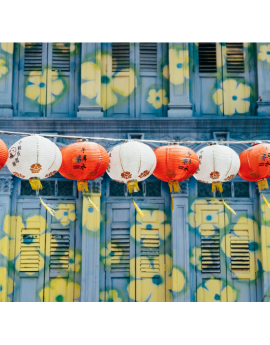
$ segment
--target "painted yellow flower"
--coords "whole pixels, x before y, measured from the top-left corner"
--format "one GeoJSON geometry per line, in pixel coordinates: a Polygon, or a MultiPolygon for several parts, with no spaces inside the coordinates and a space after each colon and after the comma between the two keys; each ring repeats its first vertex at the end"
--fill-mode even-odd
{"type": "Polygon", "coordinates": [[[43,105],[53,103],[62,93],[65,87],[63,80],[56,71],[53,71],[49,69],[46,69],[42,72],[31,71],[28,78],[28,83],[26,87],[25,92],[26,97],[43,105]],[[47,79],[52,81],[51,83],[47,84],[47,79]]]}
{"type": "Polygon", "coordinates": [[[109,292],[104,291],[100,292],[100,293],[99,297],[101,302],[122,302],[122,300],[120,296],[118,294],[117,290],[109,290],[109,292]]]}
{"type": "Polygon", "coordinates": [[[169,223],[166,223],[166,216],[164,211],[160,210],[143,210],[144,216],[144,217],[139,220],[137,220],[136,227],[134,224],[131,228],[130,230],[130,234],[134,239],[136,235],[136,241],[141,241],[141,231],[143,231],[145,239],[149,235],[153,235],[153,229],[156,233],[158,229],[159,238],[162,240],[166,239],[170,234],[171,232],[171,227],[169,223]],[[136,229],[137,226],[137,230],[136,229]]]}
{"type": "Polygon", "coordinates": [[[71,271],[76,272],[80,272],[81,268],[82,257],[80,253],[77,253],[75,254],[74,250],[70,249],[69,252],[69,267],[71,271]]]}
{"type": "Polygon", "coordinates": [[[13,281],[8,275],[7,269],[4,267],[0,267],[0,302],[5,302],[3,301],[9,302],[10,300],[10,299],[7,295],[11,294],[13,291],[13,281]]]}
{"type": "Polygon", "coordinates": [[[1,49],[6,52],[10,54],[13,54],[14,47],[14,43],[1,43],[1,49]]]}
{"type": "Polygon", "coordinates": [[[260,53],[259,51],[258,58],[262,61],[267,61],[265,62],[270,63],[270,44],[266,44],[264,45],[260,45],[260,49],[259,47],[260,53]]]}
{"type": "Polygon", "coordinates": [[[5,59],[4,61],[4,59],[0,59],[0,80],[6,73],[7,75],[8,69],[5,59]]]}
{"type": "Polygon", "coordinates": [[[191,250],[190,259],[190,263],[199,270],[203,269],[201,267],[201,259],[202,259],[201,255],[201,251],[200,247],[195,247],[191,250]]]}
{"type": "Polygon", "coordinates": [[[236,114],[236,113],[241,114],[247,113],[249,111],[250,103],[250,98],[251,90],[250,86],[241,83],[237,83],[237,81],[233,79],[228,79],[221,83],[221,88],[216,91],[213,96],[213,99],[216,104],[220,106],[221,111],[224,115],[228,115],[230,116],[236,114]]]}
{"type": "MultiPolygon", "coordinates": [[[[136,300],[140,302],[155,302],[160,300],[160,296],[170,296],[168,300],[172,300],[172,294],[181,292],[184,288],[186,284],[186,279],[183,273],[177,268],[171,266],[172,259],[167,253],[164,258],[164,254],[159,256],[160,262],[166,262],[166,271],[155,272],[155,270],[147,272],[147,277],[144,277],[133,279],[128,286],[128,292],[131,299],[136,300]],[[137,292],[135,297],[135,291],[137,292]],[[138,290],[140,292],[138,295],[138,290]]],[[[137,257],[135,260],[135,258],[130,261],[130,273],[131,277],[135,277],[135,267],[140,267],[142,258],[145,266],[154,267],[153,261],[146,257],[137,257]]]]}
{"type": "Polygon", "coordinates": [[[80,296],[80,285],[74,282],[67,282],[67,280],[60,277],[56,278],[51,280],[48,287],[45,287],[39,294],[39,295],[42,301],[43,299],[43,295],[45,301],[56,302],[73,302],[73,299],[78,299],[80,296]]]}
{"type": "Polygon", "coordinates": [[[189,79],[189,57],[188,50],[180,50],[178,51],[174,49],[169,49],[169,54],[170,68],[169,65],[164,66],[163,71],[163,76],[168,79],[170,79],[170,82],[175,85],[179,85],[184,83],[185,79],[189,79]]]}
{"type": "Polygon", "coordinates": [[[61,204],[58,206],[58,210],[55,213],[56,220],[57,219],[61,221],[59,222],[63,225],[68,225],[68,224],[76,219],[76,215],[74,211],[75,211],[75,206],[72,204],[61,204]]]}
{"type": "Polygon", "coordinates": [[[153,89],[152,88],[149,92],[149,97],[147,98],[147,102],[151,104],[152,104],[155,109],[158,109],[162,107],[162,105],[167,105],[168,103],[168,97],[166,97],[166,91],[163,89],[161,89],[157,91],[153,89]]]}
{"type": "Polygon", "coordinates": [[[112,57],[107,54],[102,54],[100,59],[101,60],[97,59],[97,63],[89,62],[84,62],[81,67],[81,73],[82,79],[86,81],[81,85],[81,91],[84,96],[91,99],[96,97],[96,103],[102,106],[104,111],[105,110],[118,103],[118,99],[116,94],[126,97],[130,95],[133,91],[136,86],[136,77],[133,69],[129,68],[129,72],[125,71],[125,76],[122,75],[123,71],[113,74],[112,69],[112,57]]]}
{"type": "Polygon", "coordinates": [[[117,246],[116,245],[112,245],[112,243],[108,243],[106,246],[102,247],[100,252],[101,256],[101,259],[105,266],[110,266],[112,262],[115,264],[116,264],[120,263],[120,259],[122,254],[123,254],[121,248],[117,248],[117,246]],[[114,247],[112,251],[112,246],[114,247]]]}
{"type": "Polygon", "coordinates": [[[216,279],[213,277],[203,282],[201,286],[197,289],[197,301],[212,302],[235,302],[237,298],[237,292],[234,288],[227,284],[227,285],[220,279],[216,279]]]}

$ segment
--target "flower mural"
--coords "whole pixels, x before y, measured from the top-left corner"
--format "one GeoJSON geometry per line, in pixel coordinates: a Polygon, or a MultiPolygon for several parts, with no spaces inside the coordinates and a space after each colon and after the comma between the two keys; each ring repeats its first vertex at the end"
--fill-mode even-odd
{"type": "Polygon", "coordinates": [[[236,290],[221,279],[216,279],[213,277],[203,281],[203,283],[198,288],[196,292],[197,296],[197,301],[212,302],[235,302],[237,299],[237,290],[236,290]]]}
{"type": "Polygon", "coordinates": [[[185,79],[189,79],[189,55],[188,50],[183,50],[169,49],[169,54],[170,68],[169,65],[164,66],[163,71],[163,76],[168,79],[170,79],[170,82],[175,85],[180,85],[184,83],[185,79]]]}
{"type": "Polygon", "coordinates": [[[10,301],[10,297],[6,295],[12,294],[11,293],[13,292],[13,285],[14,285],[13,281],[8,275],[7,269],[4,267],[0,267],[0,302],[4,302],[5,301],[9,302],[10,301]]]}
{"type": "Polygon", "coordinates": [[[1,47],[2,51],[4,51],[10,54],[13,54],[14,47],[14,43],[10,43],[4,42],[6,43],[1,43],[1,47]]]}
{"type": "Polygon", "coordinates": [[[221,83],[221,87],[213,94],[213,99],[216,104],[220,106],[220,111],[225,115],[229,115],[229,116],[233,115],[237,113],[240,114],[244,114],[249,111],[251,90],[250,86],[240,83],[233,79],[228,79],[221,83]]]}
{"type": "Polygon", "coordinates": [[[262,61],[267,61],[265,62],[270,63],[270,44],[263,44],[265,45],[260,45],[259,49],[258,58],[258,59],[262,61]]]}
{"type": "Polygon", "coordinates": [[[69,267],[71,271],[76,272],[80,272],[81,270],[82,257],[80,253],[74,253],[76,252],[72,249],[70,249],[69,252],[69,267]]]}
{"type": "Polygon", "coordinates": [[[50,280],[49,285],[40,291],[39,296],[42,301],[43,299],[43,295],[45,301],[56,302],[72,302],[74,298],[74,300],[78,299],[80,296],[80,285],[74,282],[69,281],[66,279],[59,277],[50,280]]]}
{"type": "Polygon", "coordinates": [[[30,99],[42,105],[50,104],[56,101],[62,94],[65,88],[65,83],[63,78],[59,74],[59,73],[50,69],[44,69],[43,73],[36,71],[30,71],[27,84],[25,91],[25,95],[30,99]],[[49,80],[52,82],[48,83],[48,81],[49,80]]]}
{"type": "Polygon", "coordinates": [[[76,219],[75,208],[74,204],[61,204],[58,206],[58,210],[55,213],[56,220],[57,219],[61,221],[59,222],[63,225],[67,225],[71,222],[72,222],[76,219]]]}
{"type": "Polygon", "coordinates": [[[134,70],[130,68],[128,72],[125,70],[125,76],[130,76],[127,78],[122,76],[122,71],[114,74],[112,71],[112,56],[108,54],[102,54],[100,60],[98,57],[96,63],[92,62],[84,62],[81,67],[81,76],[84,81],[81,86],[81,91],[83,95],[90,99],[96,98],[96,103],[102,106],[104,111],[113,106],[117,104],[119,96],[127,97],[131,94],[136,86],[136,78],[134,70]]]}
{"type": "Polygon", "coordinates": [[[8,69],[7,64],[5,60],[1,58],[0,61],[0,79],[8,73],[8,69]]]}
{"type": "Polygon", "coordinates": [[[100,300],[100,302],[122,302],[122,298],[119,296],[119,292],[116,290],[109,290],[108,292],[104,291],[101,291],[99,296],[100,300]]]}
{"type": "Polygon", "coordinates": [[[157,91],[153,89],[152,88],[149,92],[149,97],[147,98],[147,102],[151,104],[152,104],[155,109],[158,109],[162,107],[162,105],[167,105],[168,103],[168,97],[166,97],[166,91],[163,89],[157,91]]]}
{"type": "Polygon", "coordinates": [[[105,246],[100,249],[101,259],[104,265],[109,266],[110,266],[112,262],[112,260],[114,264],[116,264],[120,263],[120,260],[123,253],[121,249],[122,248],[117,247],[117,245],[115,244],[109,243],[105,246]]]}

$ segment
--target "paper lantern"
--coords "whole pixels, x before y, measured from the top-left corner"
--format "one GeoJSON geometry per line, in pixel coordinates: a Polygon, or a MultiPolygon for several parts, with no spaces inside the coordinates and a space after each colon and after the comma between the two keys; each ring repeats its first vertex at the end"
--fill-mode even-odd
{"type": "MultiPolygon", "coordinates": [[[[156,166],[156,157],[152,149],[147,145],[136,141],[130,140],[112,148],[109,152],[109,156],[110,162],[107,171],[108,175],[114,180],[122,183],[126,183],[128,187],[129,193],[137,192],[139,191],[138,182],[142,181],[148,178],[153,172],[156,166]]],[[[136,204],[133,199],[134,205],[140,214],[142,215],[136,204]]]]}
{"type": "Polygon", "coordinates": [[[88,192],[88,185],[87,181],[97,178],[104,174],[109,164],[109,157],[107,151],[100,145],[96,143],[92,142],[82,141],[77,142],[69,145],[61,149],[62,157],[63,158],[61,168],[60,166],[59,173],[66,178],[78,181],[78,190],[88,192]]]}
{"type": "Polygon", "coordinates": [[[8,149],[4,142],[0,139],[0,171],[3,168],[8,158],[8,149]]]}
{"type": "MultiPolygon", "coordinates": [[[[238,171],[239,176],[245,180],[252,182],[258,182],[258,186],[260,191],[264,190],[269,188],[267,180],[270,176],[270,144],[262,143],[255,143],[249,148],[240,153],[239,157],[241,163],[239,173],[238,171]]],[[[270,206],[265,198],[262,193],[262,196],[268,207],[270,206]]]]}
{"type": "MultiPolygon", "coordinates": [[[[43,188],[40,180],[50,177],[56,173],[60,167],[62,162],[62,156],[60,151],[56,145],[50,140],[38,135],[31,135],[23,138],[18,141],[9,148],[7,166],[11,173],[16,176],[23,179],[29,179],[31,186],[35,191],[43,188]]],[[[42,203],[52,215],[54,214],[53,210],[49,207],[40,199],[42,203]]]]}
{"type": "Polygon", "coordinates": [[[187,147],[176,145],[170,145],[166,146],[162,146],[154,150],[157,160],[157,164],[153,174],[155,176],[159,179],[165,182],[169,183],[171,193],[173,188],[176,193],[180,190],[179,181],[183,181],[191,177],[195,173],[199,166],[199,160],[195,152],[187,147]]]}
{"type": "MultiPolygon", "coordinates": [[[[212,192],[216,192],[218,189],[221,193],[223,192],[222,183],[223,182],[229,181],[234,178],[237,174],[239,170],[240,166],[240,161],[238,156],[236,152],[227,146],[221,145],[211,145],[201,149],[197,153],[199,160],[199,167],[193,176],[199,181],[205,183],[212,183],[212,192]]],[[[235,213],[226,203],[222,200],[225,206],[231,211],[235,213]]]]}

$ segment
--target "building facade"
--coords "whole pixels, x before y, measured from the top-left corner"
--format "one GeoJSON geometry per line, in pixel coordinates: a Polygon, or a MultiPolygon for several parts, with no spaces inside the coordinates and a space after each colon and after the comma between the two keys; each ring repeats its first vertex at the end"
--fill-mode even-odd
{"type": "MultiPolygon", "coordinates": [[[[125,185],[111,180],[107,174],[89,183],[89,193],[77,192],[76,183],[62,177],[59,173],[43,181],[42,199],[59,207],[53,218],[40,203],[29,182],[12,175],[5,166],[0,172],[0,301],[167,301],[268,301],[270,297],[270,211],[263,201],[256,184],[242,180],[239,176],[223,184],[225,201],[236,211],[236,216],[223,207],[219,194],[211,194],[211,185],[203,184],[192,178],[181,183],[181,192],[174,194],[174,211],[172,212],[168,185],[152,176],[140,184],[140,192],[130,196],[125,185]],[[143,219],[138,215],[132,203],[132,196],[144,213],[143,219]],[[86,199],[89,194],[101,211],[93,210],[86,199]]],[[[222,141],[240,141],[229,146],[238,153],[251,146],[240,142],[244,140],[268,140],[270,133],[270,44],[266,43],[14,43],[0,43],[0,131],[123,139],[222,141]]],[[[9,147],[21,137],[1,134],[0,137],[9,147]]],[[[108,150],[121,141],[95,140],[108,150]]],[[[75,140],[54,138],[54,142],[60,149],[75,140]]],[[[186,145],[196,152],[206,143],[186,145]]],[[[270,202],[270,190],[263,193],[270,202]]],[[[154,150],[159,143],[148,143],[154,150]]]]}

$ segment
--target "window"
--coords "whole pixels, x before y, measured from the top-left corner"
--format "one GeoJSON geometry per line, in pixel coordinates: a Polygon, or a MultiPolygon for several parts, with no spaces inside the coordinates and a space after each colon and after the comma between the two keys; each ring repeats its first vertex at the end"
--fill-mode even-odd
{"type": "Polygon", "coordinates": [[[246,43],[198,43],[195,47],[195,110],[198,115],[218,115],[223,116],[230,115],[250,115],[255,114],[255,103],[254,90],[251,89],[256,80],[254,76],[255,66],[253,54],[252,44],[246,43]],[[240,100],[245,100],[239,107],[240,100]]]}
{"type": "MultiPolygon", "coordinates": [[[[238,182],[232,181],[234,182],[226,182],[222,184],[223,188],[223,191],[222,196],[226,198],[234,197],[237,198],[248,198],[250,197],[249,188],[249,182],[238,182]]],[[[197,193],[198,197],[211,198],[215,197],[217,198],[221,198],[221,194],[220,192],[212,193],[212,185],[210,184],[204,183],[197,181],[197,193]]]]}
{"type": "MultiPolygon", "coordinates": [[[[39,192],[40,196],[66,197],[73,197],[74,195],[74,182],[72,181],[67,181],[55,179],[51,180],[46,179],[41,181],[43,189],[42,188],[39,192]]],[[[23,180],[21,180],[21,191],[20,195],[23,196],[36,196],[38,195],[37,191],[32,190],[29,181],[23,180]]]]}
{"type": "Polygon", "coordinates": [[[76,115],[79,98],[79,76],[76,70],[76,66],[79,66],[79,48],[78,44],[70,43],[31,43],[26,43],[16,44],[15,49],[15,56],[18,67],[18,73],[15,73],[14,92],[15,104],[14,115],[20,116],[72,117],[76,115]]]}
{"type": "Polygon", "coordinates": [[[109,184],[109,195],[113,197],[161,197],[161,181],[146,181],[140,182],[138,183],[140,190],[140,191],[135,193],[129,194],[127,188],[127,187],[124,183],[120,183],[115,181],[110,181],[109,184]]]}

